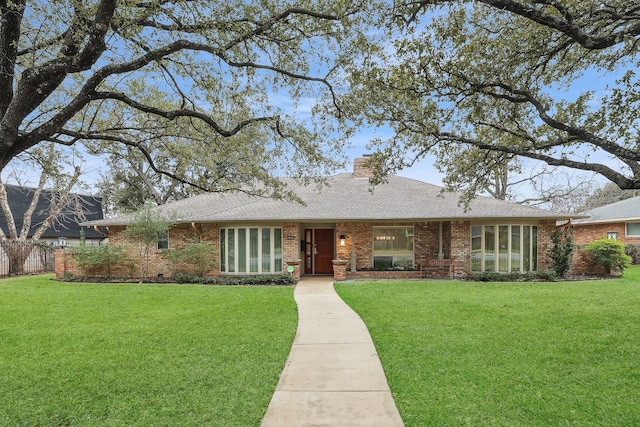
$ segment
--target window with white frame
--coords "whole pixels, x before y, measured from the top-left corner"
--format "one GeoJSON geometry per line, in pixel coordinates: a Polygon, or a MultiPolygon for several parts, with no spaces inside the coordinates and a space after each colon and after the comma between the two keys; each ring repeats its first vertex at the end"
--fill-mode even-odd
{"type": "Polygon", "coordinates": [[[385,270],[388,269],[413,269],[414,263],[414,231],[413,227],[406,227],[373,227],[372,231],[373,239],[373,265],[375,269],[385,270]]]}
{"type": "Polygon", "coordinates": [[[488,224],[486,225],[472,225],[471,230],[471,270],[477,272],[521,272],[536,271],[538,266],[537,232],[537,226],[526,224],[488,224]]]}
{"type": "Polygon", "coordinates": [[[626,223],[626,230],[625,232],[627,237],[640,237],[640,222],[628,222],[630,223],[626,223]]]}
{"type": "Polygon", "coordinates": [[[221,273],[242,274],[254,274],[279,273],[283,271],[282,229],[275,227],[229,227],[220,229],[220,269],[221,273]]]}

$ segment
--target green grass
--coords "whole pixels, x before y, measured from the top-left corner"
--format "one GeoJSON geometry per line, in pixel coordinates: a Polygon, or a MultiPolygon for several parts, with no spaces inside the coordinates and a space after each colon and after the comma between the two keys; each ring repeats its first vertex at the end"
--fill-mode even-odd
{"type": "Polygon", "coordinates": [[[292,287],[223,287],[188,285],[113,285],[62,283],[51,281],[49,276],[0,280],[0,426],[258,426],[272,396],[295,334],[297,316],[292,287]]]}
{"type": "Polygon", "coordinates": [[[337,285],[338,291],[345,301],[359,313],[369,328],[376,345],[399,410],[407,426],[625,426],[640,425],[640,267],[632,267],[619,279],[595,281],[551,283],[486,283],[429,281],[350,283],[337,285]]]}

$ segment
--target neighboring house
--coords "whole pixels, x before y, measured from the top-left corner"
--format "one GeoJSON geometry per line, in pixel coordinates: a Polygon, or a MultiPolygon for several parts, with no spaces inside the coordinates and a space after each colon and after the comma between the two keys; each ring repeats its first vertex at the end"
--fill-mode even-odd
{"type": "MultiPolygon", "coordinates": [[[[607,238],[616,239],[627,245],[640,245],[640,196],[630,198],[596,208],[585,211],[579,214],[588,218],[576,219],[572,220],[574,243],[579,247],[598,239],[607,238]]],[[[596,267],[591,257],[579,249],[574,255],[571,272],[575,274],[601,273],[603,269],[596,267]]]]}
{"type": "MultiPolygon", "coordinates": [[[[102,202],[101,198],[87,195],[73,194],[68,195],[69,200],[52,226],[48,228],[40,238],[40,242],[47,242],[54,246],[78,243],[83,235],[88,242],[98,242],[106,238],[106,235],[97,231],[92,227],[83,227],[78,224],[84,221],[99,220],[103,218],[102,202]]],[[[8,202],[19,234],[22,228],[25,213],[32,202],[35,188],[10,185],[6,185],[8,202]]],[[[32,221],[28,236],[30,238],[47,217],[50,211],[52,198],[58,195],[54,192],[43,189],[32,217],[32,221]]],[[[4,211],[0,208],[0,227],[6,237],[9,232],[4,211]]]]}
{"type": "Polygon", "coordinates": [[[574,242],[577,244],[587,244],[595,240],[603,238],[611,238],[616,239],[626,244],[640,244],[640,196],[619,201],[614,203],[585,211],[579,214],[588,218],[578,219],[572,220],[574,231],[574,242]]]}
{"type": "MultiPolygon", "coordinates": [[[[4,240],[0,246],[0,275],[27,274],[53,270],[54,259],[53,252],[41,246],[34,246],[30,240],[36,231],[49,215],[52,198],[58,197],[58,193],[42,190],[37,205],[31,216],[31,225],[27,233],[27,242],[4,240]]],[[[96,244],[107,237],[92,228],[85,229],[79,225],[80,221],[103,219],[101,199],[90,196],[75,194],[70,194],[66,204],[51,226],[41,236],[38,241],[51,247],[63,247],[76,244],[83,238],[89,243],[96,244]]],[[[34,188],[6,185],[7,201],[16,225],[17,233],[20,234],[24,223],[26,213],[32,201],[35,192],[34,188]]],[[[6,217],[4,211],[0,208],[0,227],[5,236],[9,238],[9,231],[6,217]]]]}
{"type": "MultiPolygon", "coordinates": [[[[387,183],[372,188],[369,182],[370,172],[365,166],[366,158],[355,159],[353,173],[340,174],[329,178],[329,186],[318,193],[315,187],[297,187],[296,192],[305,204],[253,197],[242,193],[226,194],[204,194],[158,207],[163,212],[177,216],[176,224],[160,244],[171,249],[182,247],[195,239],[212,243],[217,255],[217,267],[210,275],[225,275],[286,273],[290,267],[295,278],[301,275],[333,275],[337,280],[368,277],[404,277],[411,278],[434,277],[462,277],[473,272],[491,271],[504,272],[516,271],[523,272],[545,269],[549,261],[546,254],[549,238],[558,221],[572,219],[571,215],[555,213],[485,197],[474,199],[468,210],[459,204],[459,194],[441,193],[441,187],[406,178],[391,175],[387,183]]],[[[127,216],[87,222],[82,225],[107,227],[111,245],[126,245],[123,233],[129,220],[127,216]]],[[[150,275],[168,277],[175,273],[162,255],[163,250],[159,249],[152,254],[150,275]]]]}

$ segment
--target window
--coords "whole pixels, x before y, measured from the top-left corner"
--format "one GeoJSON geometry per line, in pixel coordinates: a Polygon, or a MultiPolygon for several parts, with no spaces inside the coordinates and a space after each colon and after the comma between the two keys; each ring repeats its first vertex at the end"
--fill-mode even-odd
{"type": "Polygon", "coordinates": [[[388,269],[413,269],[414,261],[414,231],[413,227],[374,227],[372,231],[373,237],[373,265],[375,269],[385,270],[388,269]]]}
{"type": "Polygon", "coordinates": [[[471,270],[477,272],[485,271],[492,272],[524,272],[537,270],[538,259],[537,238],[537,226],[516,224],[491,224],[489,225],[475,225],[471,227],[471,270]]]}
{"type": "Polygon", "coordinates": [[[277,273],[283,271],[282,241],[282,228],[262,227],[234,227],[232,228],[221,228],[220,233],[220,272],[225,273],[244,274],[277,273]]]}
{"type": "Polygon", "coordinates": [[[472,271],[482,271],[482,226],[473,226],[472,228],[471,255],[471,267],[472,271]]]}
{"type": "Polygon", "coordinates": [[[163,232],[158,233],[157,238],[157,249],[160,250],[168,250],[169,248],[168,233],[167,231],[163,232]]]}
{"type": "Polygon", "coordinates": [[[626,236],[633,237],[640,237],[640,222],[635,222],[631,223],[626,223],[626,236]]]}

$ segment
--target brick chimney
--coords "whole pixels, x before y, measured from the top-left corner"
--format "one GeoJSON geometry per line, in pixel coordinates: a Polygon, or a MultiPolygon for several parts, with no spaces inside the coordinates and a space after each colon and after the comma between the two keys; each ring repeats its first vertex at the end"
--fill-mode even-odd
{"type": "Polygon", "coordinates": [[[367,164],[372,154],[365,154],[362,158],[358,158],[354,159],[354,165],[353,174],[354,178],[373,178],[373,173],[367,164]]]}

